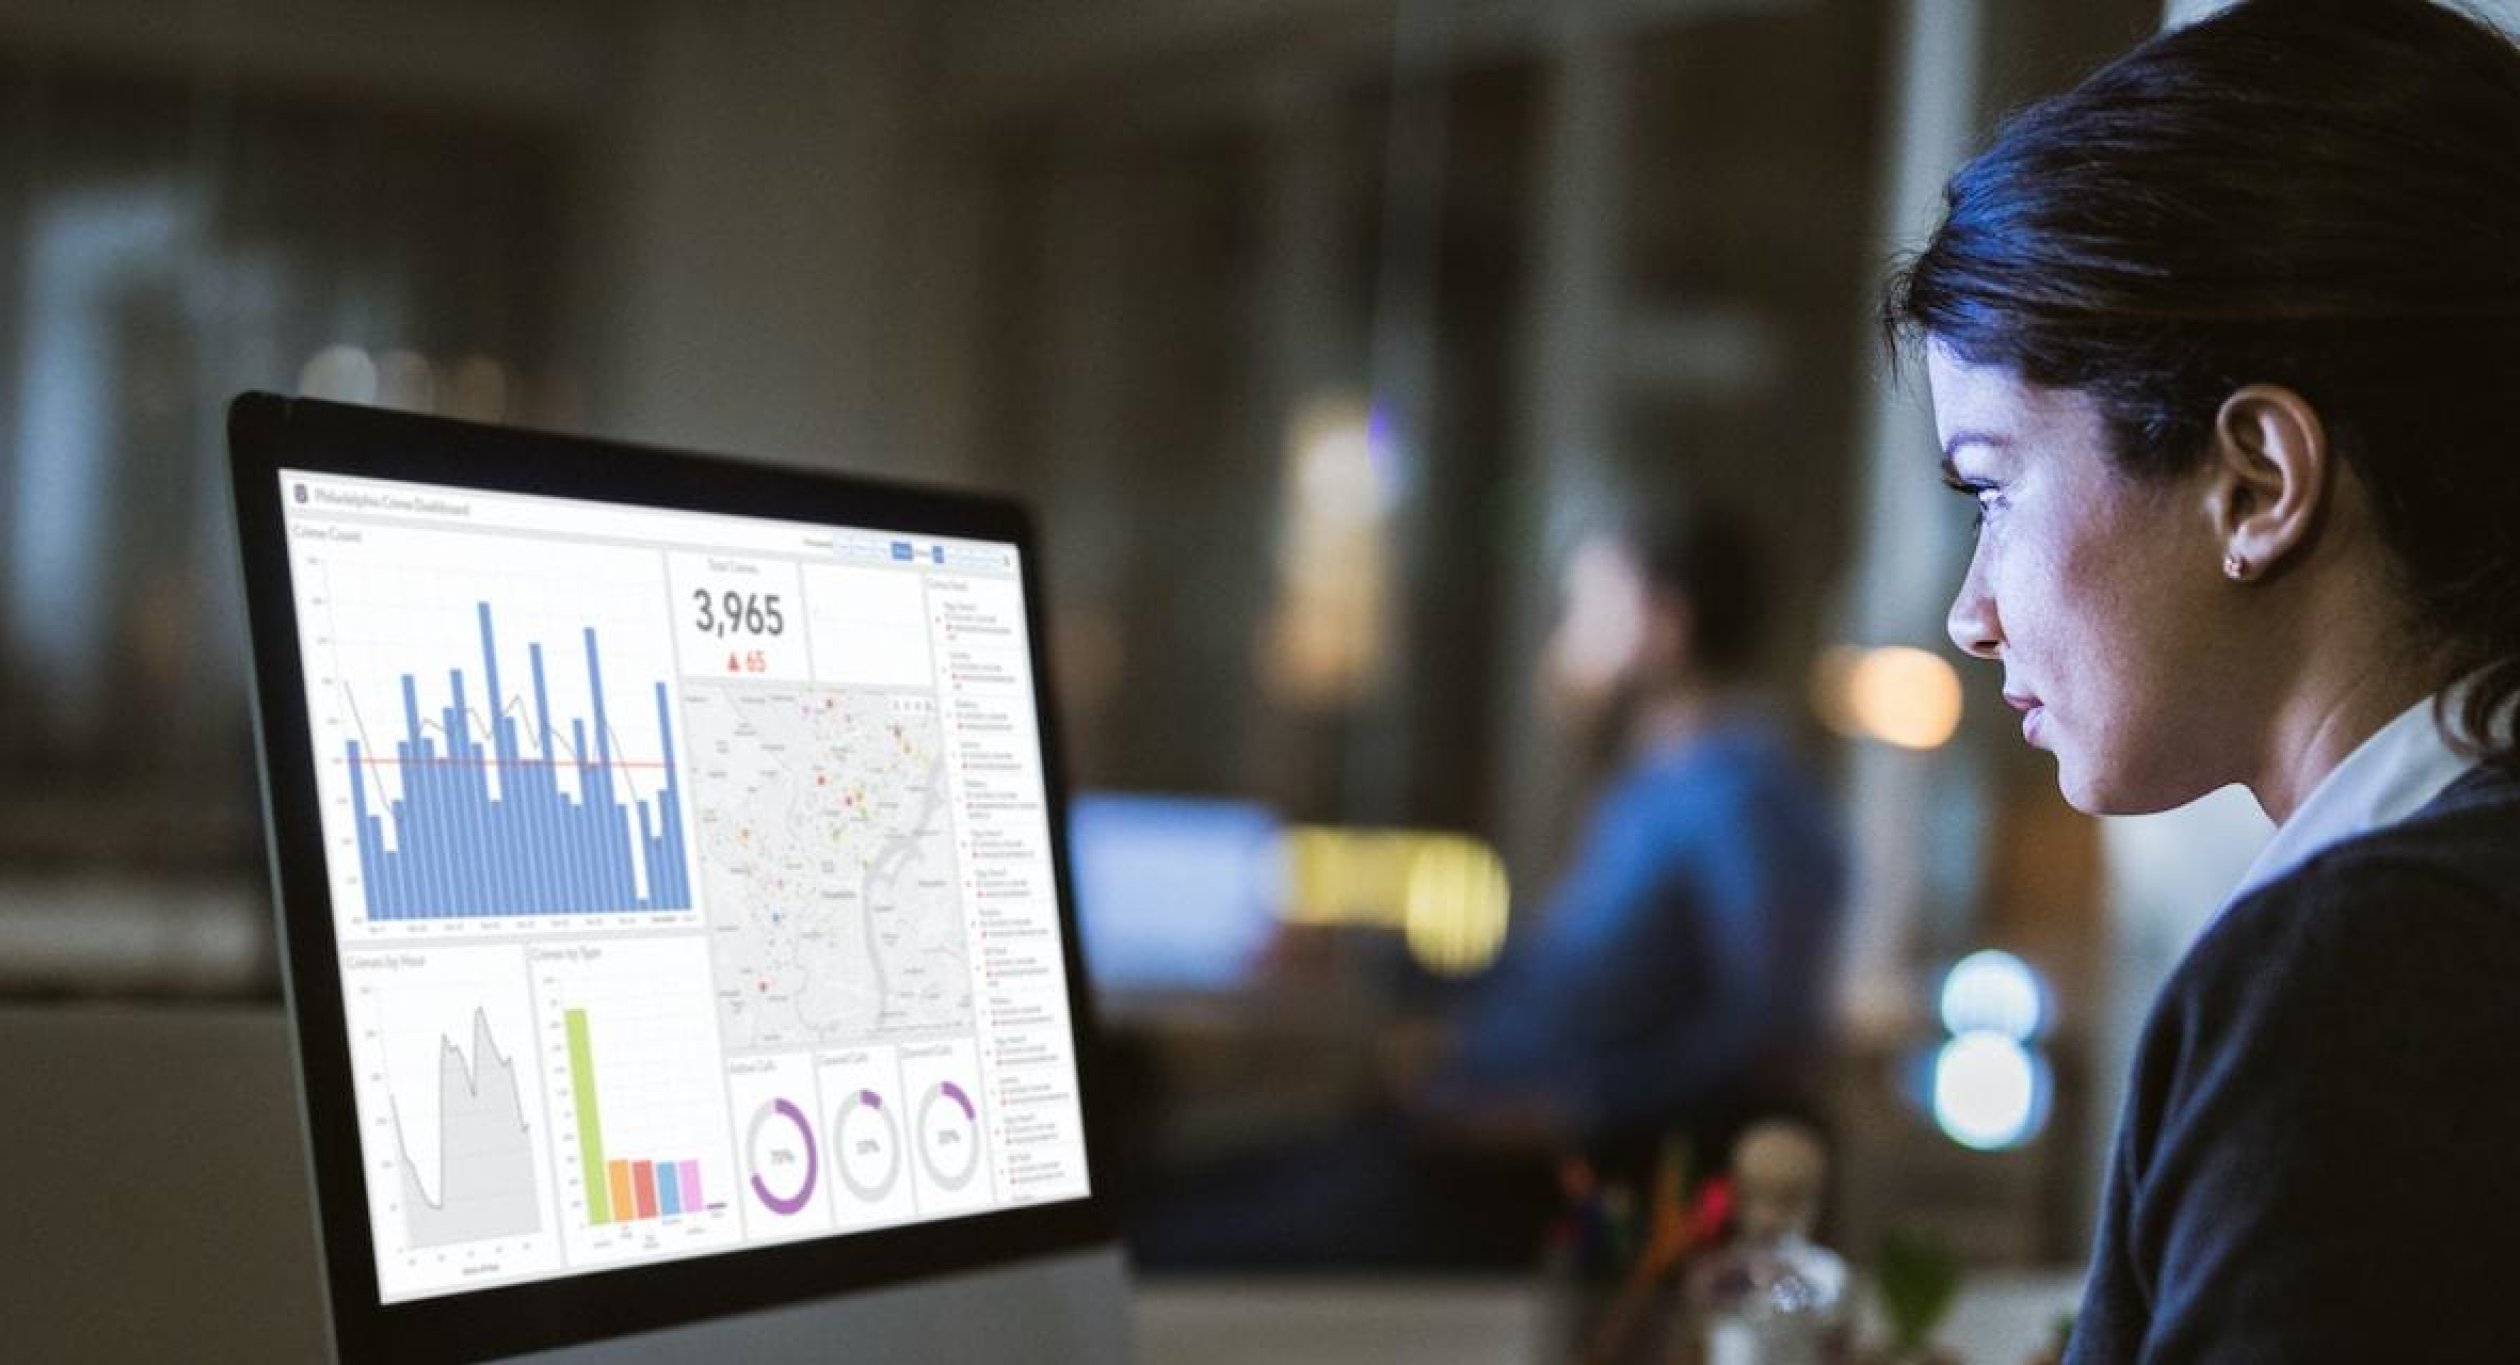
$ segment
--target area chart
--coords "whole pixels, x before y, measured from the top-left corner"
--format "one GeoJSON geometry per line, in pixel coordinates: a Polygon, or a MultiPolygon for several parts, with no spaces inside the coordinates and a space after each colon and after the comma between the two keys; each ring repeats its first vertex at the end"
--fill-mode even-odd
{"type": "Polygon", "coordinates": [[[442,1247],[539,1232],[540,1207],[535,1178],[535,1159],[514,1060],[498,1049],[485,1011],[473,1016],[470,1061],[451,1037],[441,1041],[437,1104],[439,1169],[433,1198],[415,1169],[398,1104],[395,1112],[403,1207],[412,1248],[442,1247]]]}

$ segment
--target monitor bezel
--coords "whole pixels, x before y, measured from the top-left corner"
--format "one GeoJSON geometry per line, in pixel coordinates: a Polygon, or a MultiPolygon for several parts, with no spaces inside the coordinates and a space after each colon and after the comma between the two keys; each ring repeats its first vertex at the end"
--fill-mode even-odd
{"type": "Polygon", "coordinates": [[[253,658],[255,716],[285,995],[290,1013],[333,1338],[341,1359],[415,1365],[479,1360],[597,1340],[1112,1242],[1118,1237],[1109,1122],[1096,1073],[1098,1038],[1072,892],[1064,781],[1046,644],[1040,557],[1025,508],[1009,499],[615,442],[248,392],[228,409],[232,489],[253,658]],[[280,484],[283,469],[1014,544],[1018,552],[1027,625],[1090,1192],[1085,1197],[386,1304],[382,1302],[353,1087],[353,1071],[280,484]]]}

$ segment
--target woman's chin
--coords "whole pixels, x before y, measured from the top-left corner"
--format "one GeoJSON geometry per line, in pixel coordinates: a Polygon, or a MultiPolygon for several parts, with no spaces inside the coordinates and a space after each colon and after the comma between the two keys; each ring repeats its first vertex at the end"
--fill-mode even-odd
{"type": "Polygon", "coordinates": [[[2059,790],[2067,804],[2082,813],[2094,816],[2129,816],[2154,814],[2184,806],[2212,788],[2173,783],[2129,780],[2128,775],[2078,761],[2074,756],[2059,753],[2059,790]]]}

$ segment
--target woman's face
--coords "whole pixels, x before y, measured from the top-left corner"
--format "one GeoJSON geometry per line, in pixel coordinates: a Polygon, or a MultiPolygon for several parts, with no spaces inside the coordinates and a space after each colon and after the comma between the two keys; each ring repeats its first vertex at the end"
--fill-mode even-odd
{"type": "Polygon", "coordinates": [[[2207,511],[2204,475],[2155,484],[2119,472],[2111,464],[2106,426],[2095,404],[2080,392],[2029,385],[2005,368],[1968,365],[1937,344],[1928,347],[1928,367],[1947,479],[1978,502],[1981,522],[1969,569],[1949,613],[1948,630],[1960,649],[2002,665],[2005,698],[2023,713],[2025,740],[2056,755],[2065,799],[2090,813],[2142,813],[2183,804],[2237,777],[2249,720],[2228,671],[2243,662],[2233,654],[2220,569],[2220,552],[2207,511]]]}

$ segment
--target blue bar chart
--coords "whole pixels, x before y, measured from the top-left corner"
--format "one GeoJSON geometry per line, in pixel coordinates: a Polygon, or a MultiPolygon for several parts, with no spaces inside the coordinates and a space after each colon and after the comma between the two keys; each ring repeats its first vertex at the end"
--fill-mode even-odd
{"type": "Polygon", "coordinates": [[[580,634],[590,715],[554,720],[543,643],[529,644],[531,694],[511,703],[502,689],[494,615],[488,601],[476,605],[481,655],[478,694],[462,666],[448,669],[444,703],[424,710],[418,675],[400,675],[402,736],[385,755],[354,739],[346,744],[359,861],[369,921],[494,917],[529,914],[609,914],[688,909],[693,905],[669,698],[662,680],[651,685],[660,752],[647,758],[621,753],[609,718],[598,633],[590,626],[580,634]],[[382,774],[396,773],[400,794],[388,795],[382,774]]]}

